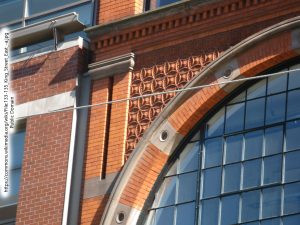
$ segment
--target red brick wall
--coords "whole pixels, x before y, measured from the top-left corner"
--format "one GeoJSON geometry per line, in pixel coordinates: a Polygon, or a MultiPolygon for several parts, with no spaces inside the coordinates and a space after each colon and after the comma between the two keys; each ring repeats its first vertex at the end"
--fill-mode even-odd
{"type": "Polygon", "coordinates": [[[124,0],[120,1],[114,0],[103,0],[99,1],[99,6],[97,18],[97,24],[102,24],[121,19],[141,13],[142,13],[143,9],[143,0],[124,0]]]}
{"type": "Polygon", "coordinates": [[[26,133],[26,137],[20,189],[16,225],[46,224],[57,225],[61,224],[63,210],[68,157],[72,120],[72,112],[61,112],[59,113],[31,117],[27,120],[26,133]]]}

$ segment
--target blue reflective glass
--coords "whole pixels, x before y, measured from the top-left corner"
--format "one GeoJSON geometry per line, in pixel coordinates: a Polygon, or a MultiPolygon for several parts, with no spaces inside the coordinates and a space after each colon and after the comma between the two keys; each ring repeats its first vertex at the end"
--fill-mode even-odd
{"type": "Polygon", "coordinates": [[[225,129],[226,133],[229,133],[242,130],[244,125],[244,113],[245,103],[238,103],[238,104],[227,106],[226,117],[226,124],[225,129]]]}
{"type": "MultiPolygon", "coordinates": [[[[300,71],[298,70],[299,71],[289,72],[289,83],[288,88],[290,89],[299,88],[300,86],[300,71]]],[[[298,69],[300,68],[300,64],[293,66],[289,69],[292,70],[298,69]]]]}
{"type": "Polygon", "coordinates": [[[217,198],[213,199],[207,200],[202,201],[201,209],[201,225],[218,225],[218,215],[219,203],[219,199],[217,198]]]}
{"type": "Polygon", "coordinates": [[[260,97],[265,96],[266,92],[266,79],[264,79],[260,81],[253,85],[247,89],[247,98],[248,100],[251,99],[260,97]]]}
{"type": "Polygon", "coordinates": [[[245,153],[244,158],[245,160],[260,157],[262,156],[263,142],[263,131],[259,130],[259,131],[250,132],[245,134],[245,153]]]}
{"type": "Polygon", "coordinates": [[[231,164],[224,167],[224,178],[223,191],[225,192],[238,191],[240,188],[241,167],[241,166],[240,162],[236,164],[231,164]]]}
{"type": "Polygon", "coordinates": [[[21,178],[21,169],[15,169],[10,171],[9,189],[9,193],[10,197],[12,195],[17,195],[19,191],[20,184],[21,178]]]}
{"type": "Polygon", "coordinates": [[[285,91],[287,86],[287,74],[282,74],[282,75],[271,77],[268,78],[268,83],[267,94],[272,94],[285,91]]]}
{"type": "Polygon", "coordinates": [[[264,184],[270,184],[278,182],[282,181],[281,180],[282,162],[282,155],[275,155],[277,156],[273,156],[264,158],[264,184]]]}
{"type": "Polygon", "coordinates": [[[265,220],[261,222],[261,225],[281,225],[280,220],[279,218],[274,218],[276,219],[271,219],[265,220]]]}
{"type": "Polygon", "coordinates": [[[221,200],[222,203],[220,204],[222,205],[221,210],[221,225],[230,225],[238,223],[239,211],[239,195],[232,195],[224,197],[221,200]]]}
{"type": "Polygon", "coordinates": [[[163,6],[176,2],[181,1],[179,0],[157,0],[157,5],[158,7],[163,6]]]}
{"type": "Polygon", "coordinates": [[[222,159],[222,149],[223,147],[222,138],[213,138],[215,139],[210,139],[205,142],[205,162],[204,164],[205,168],[221,165],[222,159]]]}
{"type": "Polygon", "coordinates": [[[298,215],[295,215],[283,217],[283,225],[298,225],[300,220],[300,214],[296,214],[298,215]]]}
{"type": "Polygon", "coordinates": [[[283,127],[281,126],[277,126],[279,127],[274,127],[266,129],[265,132],[265,155],[269,155],[276,154],[282,152],[283,146],[283,127]]]}
{"type": "Polygon", "coordinates": [[[243,223],[243,225],[260,225],[260,223],[258,221],[256,222],[243,223]]]}
{"type": "Polygon", "coordinates": [[[284,209],[283,211],[285,215],[287,214],[296,213],[300,212],[300,183],[295,183],[291,184],[288,184],[284,186],[284,209]]]}
{"type": "Polygon", "coordinates": [[[258,191],[252,191],[248,192],[242,193],[242,208],[241,221],[244,222],[255,220],[256,220],[259,218],[260,200],[260,192],[258,191]]]}
{"type": "Polygon", "coordinates": [[[224,128],[224,108],[223,108],[215,114],[206,124],[206,129],[205,136],[208,137],[213,137],[218,136],[222,134],[223,134],[224,128]]]}
{"type": "Polygon", "coordinates": [[[33,15],[34,14],[43,12],[49,10],[57,8],[71,3],[78,2],[81,0],[43,0],[42,4],[41,5],[41,0],[28,0],[28,7],[29,15],[33,15]]]}
{"type": "Polygon", "coordinates": [[[285,158],[285,182],[299,181],[300,179],[300,151],[298,151],[294,152],[286,153],[285,158]]]}
{"type": "Polygon", "coordinates": [[[220,167],[216,167],[218,168],[206,169],[203,173],[203,178],[202,176],[203,182],[203,195],[202,193],[203,198],[211,197],[216,196],[219,194],[220,194],[221,184],[221,169],[220,167]]]}
{"type": "Polygon", "coordinates": [[[200,145],[199,141],[195,143],[192,143],[187,145],[183,151],[180,156],[179,163],[179,173],[189,172],[190,171],[197,170],[198,168],[198,164],[199,158],[198,160],[200,145]]]}
{"type": "Polygon", "coordinates": [[[24,4],[23,0],[6,0],[0,2],[0,24],[2,24],[10,22],[15,20],[22,19],[23,15],[23,12],[24,4]]]}
{"type": "Polygon", "coordinates": [[[23,157],[24,151],[25,134],[25,130],[22,131],[10,134],[10,138],[11,160],[10,168],[12,169],[21,168],[22,164],[23,157]]]}
{"type": "Polygon", "coordinates": [[[175,203],[176,182],[176,177],[168,177],[167,179],[166,177],[159,191],[156,196],[155,202],[154,203],[154,207],[159,207],[171,205],[175,203]]]}
{"type": "Polygon", "coordinates": [[[281,208],[281,187],[276,187],[272,188],[269,188],[263,189],[262,194],[263,199],[262,204],[262,218],[268,218],[273,217],[280,216],[281,208]]]}
{"type": "Polygon", "coordinates": [[[244,162],[243,165],[244,170],[243,177],[243,187],[244,189],[254,187],[260,186],[261,180],[261,159],[257,159],[259,160],[253,160],[244,162]]]}
{"type": "Polygon", "coordinates": [[[173,225],[174,217],[174,207],[169,207],[165,208],[157,209],[155,215],[155,225],[173,225]]]}
{"type": "Polygon", "coordinates": [[[181,175],[178,176],[179,182],[178,193],[177,202],[180,203],[195,200],[196,196],[197,177],[197,172],[192,172],[194,173],[189,173],[181,175]]]}
{"type": "Polygon", "coordinates": [[[284,121],[285,117],[285,108],[286,94],[284,93],[282,94],[281,94],[270,96],[267,98],[266,117],[266,124],[270,124],[279,122],[284,121]]]}
{"type": "Polygon", "coordinates": [[[286,151],[292,151],[290,150],[300,149],[300,140],[299,136],[300,132],[300,120],[295,120],[297,121],[294,121],[287,123],[286,128],[286,151]]]}
{"type": "Polygon", "coordinates": [[[246,104],[246,113],[245,128],[247,129],[262,126],[264,125],[264,114],[265,102],[265,98],[259,98],[261,99],[257,99],[249,101],[246,104]]]}
{"type": "Polygon", "coordinates": [[[287,118],[288,120],[298,118],[300,117],[300,106],[299,102],[300,96],[300,90],[293,90],[295,91],[290,91],[288,94],[287,114],[287,118]]]}
{"type": "Polygon", "coordinates": [[[237,96],[232,99],[229,103],[230,104],[236,103],[240,102],[245,101],[246,93],[245,91],[243,92],[237,96]]]}
{"type": "Polygon", "coordinates": [[[177,206],[176,221],[176,225],[194,225],[195,223],[195,203],[193,202],[191,203],[179,205],[177,206]]]}
{"type": "Polygon", "coordinates": [[[226,143],[225,158],[225,163],[231,163],[240,161],[242,157],[243,143],[243,135],[234,135],[236,136],[231,136],[226,139],[226,143]]]}

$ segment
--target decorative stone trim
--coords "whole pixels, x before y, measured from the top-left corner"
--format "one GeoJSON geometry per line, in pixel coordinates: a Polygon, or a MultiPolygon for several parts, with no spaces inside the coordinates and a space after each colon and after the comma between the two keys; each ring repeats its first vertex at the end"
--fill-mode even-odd
{"type": "Polygon", "coordinates": [[[88,75],[90,75],[93,80],[100,79],[106,77],[112,76],[116,74],[119,74],[127,72],[133,70],[134,64],[135,64],[134,57],[134,53],[130,53],[115,57],[95,63],[89,64],[88,69],[89,67],[88,75]]]}

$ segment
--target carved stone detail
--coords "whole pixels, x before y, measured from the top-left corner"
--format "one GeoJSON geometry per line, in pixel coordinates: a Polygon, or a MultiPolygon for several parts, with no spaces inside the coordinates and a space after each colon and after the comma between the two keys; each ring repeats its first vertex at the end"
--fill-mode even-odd
{"type": "MultiPolygon", "coordinates": [[[[131,97],[140,96],[147,94],[156,93],[183,88],[193,77],[207,65],[214,60],[220,55],[220,51],[215,51],[208,54],[204,54],[199,56],[195,56],[185,59],[181,59],[171,62],[167,62],[163,64],[154,66],[150,68],[144,68],[138,71],[134,71],[132,74],[131,93],[131,97]]],[[[129,107],[128,124],[127,134],[126,153],[125,157],[127,159],[146,130],[166,105],[176,94],[174,93],[169,93],[148,97],[146,97],[130,101],[129,107]]]]}

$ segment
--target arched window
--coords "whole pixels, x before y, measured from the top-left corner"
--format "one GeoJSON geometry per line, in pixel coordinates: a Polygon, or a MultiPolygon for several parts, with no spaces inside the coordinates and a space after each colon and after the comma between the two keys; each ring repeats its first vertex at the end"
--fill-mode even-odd
{"type": "Polygon", "coordinates": [[[189,142],[177,157],[165,176],[156,194],[145,224],[150,225],[231,225],[235,224],[256,225],[300,225],[300,72],[290,71],[300,67],[299,64],[284,69],[285,73],[279,76],[270,77],[259,81],[245,89],[227,103],[207,121],[201,124],[199,131],[189,142]]]}

